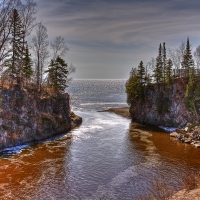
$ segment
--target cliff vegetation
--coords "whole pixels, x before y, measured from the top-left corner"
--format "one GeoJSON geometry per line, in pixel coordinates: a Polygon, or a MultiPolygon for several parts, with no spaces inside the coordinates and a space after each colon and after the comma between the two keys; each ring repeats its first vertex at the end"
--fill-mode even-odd
{"type": "Polygon", "coordinates": [[[69,95],[65,93],[68,86],[69,75],[76,70],[71,64],[69,67],[64,58],[69,49],[64,38],[58,35],[53,41],[49,41],[47,29],[42,22],[37,22],[36,16],[37,10],[37,4],[32,0],[18,1],[12,0],[5,0],[0,3],[0,20],[1,24],[0,31],[0,149],[6,147],[22,144],[28,142],[44,139],[63,132],[69,131],[72,127],[81,122],[81,118],[75,116],[70,109],[69,102],[69,95]]]}
{"type": "Polygon", "coordinates": [[[183,43],[178,50],[182,49],[182,56],[180,59],[179,65],[175,62],[178,56],[175,51],[169,51],[170,58],[167,60],[167,56],[165,44],[159,46],[159,53],[154,63],[152,62],[145,67],[142,61],[139,64],[138,68],[133,68],[130,73],[130,77],[126,84],[127,102],[130,106],[130,113],[133,119],[137,122],[160,126],[183,127],[189,122],[196,125],[199,125],[200,91],[200,72],[199,67],[195,63],[191,51],[189,40],[188,37],[187,44],[183,43]]]}

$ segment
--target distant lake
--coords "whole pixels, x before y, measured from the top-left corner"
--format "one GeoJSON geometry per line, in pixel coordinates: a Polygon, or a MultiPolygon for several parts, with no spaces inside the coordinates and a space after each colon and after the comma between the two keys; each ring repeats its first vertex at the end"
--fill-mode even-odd
{"type": "Polygon", "coordinates": [[[73,80],[69,85],[69,89],[68,87],[67,91],[71,96],[71,103],[74,110],[96,111],[106,109],[112,107],[123,107],[128,106],[126,103],[126,99],[125,86],[126,80],[114,80],[100,79],[98,80],[73,80]]]}

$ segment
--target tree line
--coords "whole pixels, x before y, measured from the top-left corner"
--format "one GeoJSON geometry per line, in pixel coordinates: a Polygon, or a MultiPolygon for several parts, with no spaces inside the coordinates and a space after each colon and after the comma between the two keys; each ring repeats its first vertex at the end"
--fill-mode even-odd
{"type": "MultiPolygon", "coordinates": [[[[199,97],[200,91],[200,87],[198,87],[200,72],[200,46],[197,47],[194,53],[194,58],[191,51],[191,47],[190,42],[188,37],[186,43],[182,42],[182,43],[178,49],[168,51],[169,58],[167,58],[166,48],[165,43],[159,45],[158,54],[155,60],[153,57],[150,62],[149,61],[145,67],[141,60],[137,68],[132,68],[129,79],[126,83],[127,103],[130,104],[136,97],[142,100],[145,98],[145,90],[148,86],[153,85],[157,85],[160,89],[162,85],[162,90],[169,90],[169,86],[172,84],[174,79],[180,78],[184,79],[186,83],[185,100],[187,106],[191,109],[195,98],[199,97]]],[[[160,91],[158,96],[162,96],[164,91],[160,91]]]]}
{"type": "Polygon", "coordinates": [[[27,0],[23,1],[17,0],[3,0],[0,4],[0,74],[1,80],[0,84],[3,88],[5,83],[10,88],[12,88],[14,84],[17,85],[21,88],[23,87],[34,86],[39,94],[45,86],[46,87],[50,88],[57,93],[63,93],[67,86],[69,79],[68,75],[76,70],[72,65],[68,66],[63,57],[65,56],[69,49],[64,38],[58,35],[53,41],[49,42],[47,29],[43,23],[36,21],[37,5],[33,0],[27,0]]]}

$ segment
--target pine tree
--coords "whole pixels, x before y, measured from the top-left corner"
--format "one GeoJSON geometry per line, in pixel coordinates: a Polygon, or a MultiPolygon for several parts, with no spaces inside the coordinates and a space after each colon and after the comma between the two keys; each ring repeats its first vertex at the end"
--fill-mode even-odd
{"type": "Polygon", "coordinates": [[[139,83],[138,76],[136,75],[134,76],[130,76],[130,77],[126,83],[126,87],[127,99],[126,101],[129,106],[131,103],[138,94],[139,93],[138,89],[139,91],[139,83]]]}
{"type": "Polygon", "coordinates": [[[12,75],[15,75],[19,82],[19,79],[21,75],[21,70],[23,63],[23,49],[24,33],[23,28],[20,17],[17,10],[15,9],[13,9],[13,10],[10,22],[11,24],[11,31],[12,37],[11,41],[12,45],[12,62],[11,67],[12,75]]]}
{"type": "Polygon", "coordinates": [[[165,76],[166,78],[166,82],[167,84],[171,84],[172,82],[172,68],[173,64],[171,59],[168,59],[166,66],[165,76]]]}
{"type": "Polygon", "coordinates": [[[155,80],[156,83],[162,83],[163,81],[163,69],[162,54],[162,47],[160,43],[159,50],[159,54],[156,59],[156,66],[153,72],[154,72],[153,76],[155,80]]]}
{"type": "Polygon", "coordinates": [[[163,44],[163,52],[162,56],[163,70],[163,81],[165,84],[166,80],[166,69],[167,61],[166,52],[165,41],[163,44]]]}
{"type": "Polygon", "coordinates": [[[156,67],[155,67],[153,76],[155,80],[156,83],[162,83],[163,79],[163,74],[162,65],[160,63],[160,58],[159,55],[156,59],[156,67]]]}
{"type": "Polygon", "coordinates": [[[137,74],[139,81],[141,85],[144,85],[145,81],[145,73],[146,75],[145,71],[145,67],[143,66],[143,62],[141,61],[138,67],[138,73],[137,74]]]}
{"type": "Polygon", "coordinates": [[[50,87],[53,88],[56,93],[62,93],[66,91],[64,90],[68,87],[67,85],[67,81],[66,81],[68,73],[68,68],[67,70],[68,65],[62,58],[58,56],[55,60],[51,60],[51,62],[47,71],[49,79],[50,87]]]}
{"type": "Polygon", "coordinates": [[[195,98],[195,92],[196,86],[195,82],[196,84],[196,79],[194,71],[194,67],[191,67],[189,70],[189,74],[188,83],[186,87],[185,97],[185,101],[187,108],[192,110],[193,109],[193,105],[195,98]]]}
{"type": "Polygon", "coordinates": [[[187,38],[187,42],[186,47],[184,54],[182,64],[181,62],[182,67],[185,71],[184,75],[186,78],[190,78],[189,77],[190,68],[194,66],[194,61],[192,56],[190,47],[189,38],[187,38]]]}
{"type": "Polygon", "coordinates": [[[24,59],[22,60],[24,60],[23,63],[24,64],[22,68],[22,72],[24,79],[25,77],[26,83],[27,81],[28,80],[29,80],[33,74],[32,63],[31,56],[30,58],[31,54],[29,52],[28,43],[26,46],[24,59]]]}

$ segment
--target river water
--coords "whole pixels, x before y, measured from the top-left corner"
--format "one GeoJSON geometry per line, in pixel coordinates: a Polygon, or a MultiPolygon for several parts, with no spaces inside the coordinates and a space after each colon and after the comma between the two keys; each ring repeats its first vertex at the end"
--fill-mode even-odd
{"type": "Polygon", "coordinates": [[[124,81],[111,80],[103,81],[83,81],[79,80],[73,82],[69,91],[73,95],[72,105],[76,113],[84,119],[82,125],[73,130],[69,134],[64,134],[38,144],[31,144],[13,148],[7,149],[1,153],[0,162],[0,199],[31,199],[42,200],[51,199],[55,200],[60,199],[75,200],[73,199],[88,200],[97,200],[101,199],[108,200],[129,200],[139,199],[150,193],[157,195],[158,191],[158,185],[164,186],[169,189],[180,189],[183,177],[194,172],[198,172],[200,165],[200,150],[190,145],[181,143],[172,138],[167,134],[151,128],[138,125],[123,117],[110,113],[97,112],[97,110],[112,107],[120,107],[125,105],[124,81]],[[98,87],[105,87],[100,92],[98,87]],[[78,89],[79,98],[75,95],[78,89]],[[95,91],[99,94],[95,96],[95,91]]]}

